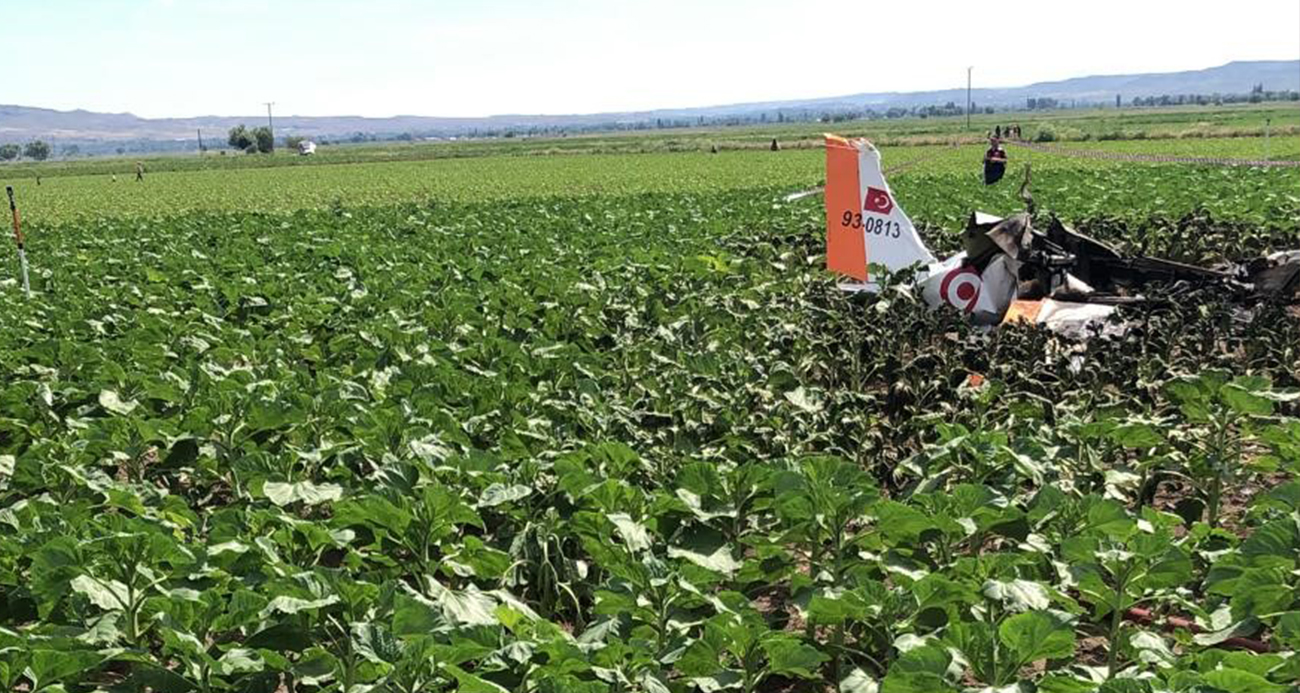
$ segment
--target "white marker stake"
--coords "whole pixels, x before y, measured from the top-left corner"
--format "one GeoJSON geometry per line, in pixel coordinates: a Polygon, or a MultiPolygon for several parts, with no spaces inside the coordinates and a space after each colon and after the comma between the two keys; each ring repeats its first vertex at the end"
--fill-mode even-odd
{"type": "Polygon", "coordinates": [[[27,297],[31,295],[28,272],[28,264],[26,259],[24,238],[21,231],[20,217],[17,210],[12,186],[6,187],[11,212],[14,235],[17,246],[24,292],[27,297]]]}

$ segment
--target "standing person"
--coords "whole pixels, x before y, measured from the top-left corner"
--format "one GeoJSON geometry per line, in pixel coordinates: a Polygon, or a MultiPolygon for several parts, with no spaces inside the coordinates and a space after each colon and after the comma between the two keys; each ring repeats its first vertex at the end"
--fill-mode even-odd
{"type": "Polygon", "coordinates": [[[136,179],[137,182],[143,182],[144,178],[144,167],[142,162],[137,161],[135,165],[136,179]]]}
{"type": "Polygon", "coordinates": [[[984,157],[984,180],[986,185],[991,185],[1001,180],[1005,173],[1007,162],[1007,155],[999,139],[995,137],[990,139],[990,146],[984,157]]]}
{"type": "Polygon", "coordinates": [[[1007,158],[1006,153],[1001,144],[1001,139],[994,137],[990,139],[990,146],[985,155],[985,162],[998,160],[1005,162],[1007,158]]]}
{"type": "Polygon", "coordinates": [[[996,125],[995,128],[994,139],[1000,139],[1002,136],[1002,129],[1000,125],[996,125]]]}

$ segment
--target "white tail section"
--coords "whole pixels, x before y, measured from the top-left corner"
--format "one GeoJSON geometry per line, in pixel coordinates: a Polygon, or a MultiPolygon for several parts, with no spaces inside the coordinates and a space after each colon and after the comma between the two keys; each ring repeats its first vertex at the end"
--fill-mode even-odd
{"type": "Polygon", "coordinates": [[[883,175],[879,151],[864,139],[849,140],[826,134],[827,158],[826,203],[828,234],[828,269],[864,281],[869,281],[869,266],[878,265],[890,271],[898,271],[914,265],[929,266],[937,260],[925,246],[911,221],[896,200],[883,175]]]}

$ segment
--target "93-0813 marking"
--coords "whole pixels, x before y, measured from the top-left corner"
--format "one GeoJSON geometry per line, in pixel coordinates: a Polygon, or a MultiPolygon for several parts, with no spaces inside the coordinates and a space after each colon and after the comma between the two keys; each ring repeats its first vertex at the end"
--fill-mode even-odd
{"type": "Polygon", "coordinates": [[[901,238],[902,225],[898,222],[876,217],[868,217],[864,219],[863,214],[859,213],[855,214],[850,211],[844,211],[840,225],[847,228],[862,229],[867,233],[890,238],[901,238]]]}

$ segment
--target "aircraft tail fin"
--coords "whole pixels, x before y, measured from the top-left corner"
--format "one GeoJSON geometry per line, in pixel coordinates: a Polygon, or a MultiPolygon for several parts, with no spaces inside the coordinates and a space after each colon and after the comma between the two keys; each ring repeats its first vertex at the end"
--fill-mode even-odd
{"type": "Polygon", "coordinates": [[[870,281],[870,265],[879,265],[890,271],[898,271],[917,264],[925,266],[935,263],[936,259],[925,246],[910,220],[894,198],[881,169],[879,151],[864,139],[850,140],[830,134],[826,136],[826,183],[825,196],[827,220],[827,266],[829,270],[864,282],[870,281]]]}

